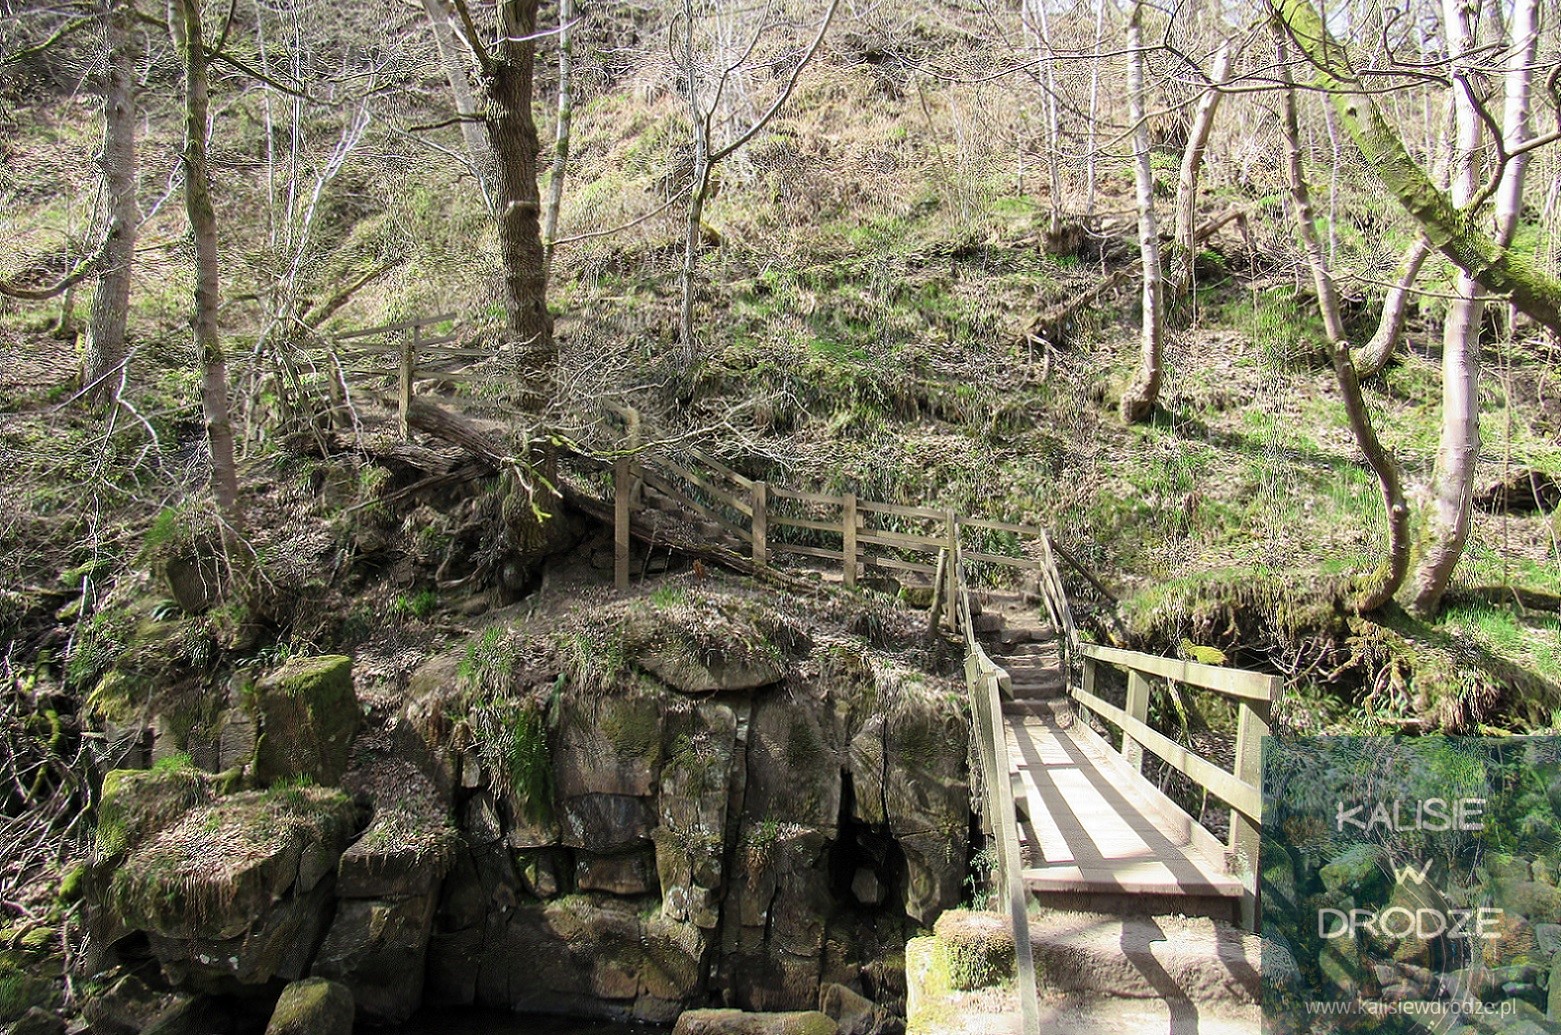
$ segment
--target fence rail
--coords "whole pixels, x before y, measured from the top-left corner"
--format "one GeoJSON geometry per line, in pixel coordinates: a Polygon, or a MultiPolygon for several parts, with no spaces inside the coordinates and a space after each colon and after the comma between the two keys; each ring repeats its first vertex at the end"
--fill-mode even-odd
{"type": "MultiPolygon", "coordinates": [[[[396,378],[398,426],[403,438],[409,433],[408,416],[417,381],[457,384],[489,380],[490,376],[464,370],[475,361],[494,358],[495,350],[445,347],[462,340],[459,334],[430,334],[429,330],[456,320],[459,314],[453,312],[412,318],[382,325],[335,334],[328,346],[341,364],[341,372],[347,377],[365,379],[396,378]],[[350,365],[371,362],[380,357],[395,357],[395,366],[373,369],[350,365]],[[453,361],[454,369],[445,367],[453,361]]],[[[333,391],[346,388],[333,382],[333,391]]]]}
{"type": "Polygon", "coordinates": [[[966,650],[965,675],[972,720],[972,730],[980,761],[983,806],[982,823],[989,842],[997,848],[996,886],[1008,912],[1015,945],[1016,987],[1021,1009],[1021,1031],[1027,1035],[1040,1035],[1040,1022],[1033,955],[1028,930],[1028,900],[1019,845],[1013,786],[1009,778],[1009,758],[1001,706],[1001,689],[1007,674],[991,660],[976,636],[962,552],[956,543],[953,552],[940,554],[939,569],[945,571],[956,603],[954,622],[963,635],[966,650]]]}

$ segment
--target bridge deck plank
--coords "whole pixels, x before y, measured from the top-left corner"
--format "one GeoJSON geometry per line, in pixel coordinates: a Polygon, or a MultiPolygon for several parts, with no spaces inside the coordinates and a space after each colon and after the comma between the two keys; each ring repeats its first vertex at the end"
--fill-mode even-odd
{"type": "Polygon", "coordinates": [[[1031,712],[1005,716],[1010,768],[1024,792],[1020,837],[1026,861],[1024,876],[1030,891],[1081,894],[1128,894],[1233,898],[1241,895],[1241,883],[1194,847],[1187,818],[1170,815],[1155,801],[1150,783],[1119,760],[1102,754],[1058,723],[1052,716],[1031,712]]]}

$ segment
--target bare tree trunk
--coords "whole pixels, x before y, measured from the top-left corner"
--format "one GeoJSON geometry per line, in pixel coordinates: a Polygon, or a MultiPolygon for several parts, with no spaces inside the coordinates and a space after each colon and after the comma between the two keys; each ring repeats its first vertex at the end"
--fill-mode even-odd
{"type": "MultiPolygon", "coordinates": [[[[772,120],[790,99],[804,71],[820,48],[840,5],[840,0],[831,0],[813,38],[768,108],[731,139],[719,145],[715,143],[713,129],[721,98],[737,65],[725,68],[715,88],[708,109],[702,99],[695,43],[697,11],[693,0],[683,0],[681,12],[686,32],[682,54],[678,58],[686,84],[694,154],[686,223],[685,253],[680,277],[682,290],[679,332],[686,359],[693,360],[697,349],[693,327],[693,310],[701,245],[703,207],[708,199],[712,173],[719,163],[743,147],[772,120]]],[[[757,35],[748,47],[750,54],[757,41],[757,35]]]]}
{"type": "Polygon", "coordinates": [[[1329,339],[1329,352],[1354,437],[1378,480],[1388,518],[1388,556],[1386,565],[1362,586],[1351,606],[1359,613],[1374,611],[1389,602],[1408,574],[1410,547],[1409,512],[1404,493],[1402,473],[1395,459],[1377,438],[1352,362],[1337,292],[1317,230],[1309,187],[1305,178],[1294,90],[1290,78],[1286,42],[1278,36],[1280,75],[1285,87],[1281,122],[1287,147],[1287,165],[1298,231],[1316,289],[1319,310],[1329,339]]]}
{"type": "Polygon", "coordinates": [[[1172,293],[1185,294],[1192,289],[1194,258],[1198,249],[1194,237],[1197,225],[1198,183],[1208,142],[1223,95],[1221,88],[1229,79],[1233,45],[1228,37],[1219,48],[1210,72],[1210,84],[1199,100],[1180,167],[1175,207],[1175,259],[1173,263],[1172,293]]]}
{"type": "MultiPolygon", "coordinates": [[[[1510,19],[1511,42],[1505,75],[1503,126],[1504,150],[1510,154],[1533,139],[1530,124],[1533,72],[1537,57],[1539,29],[1538,0],[1515,0],[1510,19]]],[[[1502,173],[1495,199],[1496,242],[1504,247],[1512,242],[1521,210],[1527,170],[1533,153],[1526,152],[1512,156],[1502,173]]]]}
{"type": "Polygon", "coordinates": [[[1431,250],[1429,243],[1421,236],[1406,252],[1400,265],[1397,279],[1385,298],[1377,330],[1371,340],[1354,354],[1353,365],[1359,378],[1364,379],[1377,375],[1386,367],[1401,340],[1408,313],[1408,305],[1421,269],[1431,250]]]}
{"type": "Polygon", "coordinates": [[[478,179],[484,202],[491,212],[493,205],[494,158],[483,129],[481,110],[472,90],[468,74],[469,64],[463,55],[457,40],[457,30],[452,21],[452,12],[444,0],[423,0],[423,5],[450,88],[460,125],[464,145],[478,179]]]}
{"type": "Polygon", "coordinates": [[[1046,123],[1047,158],[1049,178],[1049,213],[1048,240],[1055,242],[1061,238],[1063,228],[1060,123],[1056,94],[1055,57],[1051,42],[1049,21],[1044,0],[1022,0],[1021,20],[1041,63],[1040,81],[1044,92],[1043,105],[1046,123]]]}
{"type": "Polygon", "coordinates": [[[1120,402],[1121,417],[1125,422],[1138,423],[1148,419],[1157,401],[1162,378],[1163,284],[1158,230],[1154,206],[1154,185],[1150,154],[1150,139],[1146,116],[1144,61],[1142,34],[1143,0],[1136,0],[1127,29],[1128,87],[1133,143],[1139,238],[1143,279],[1141,353],[1139,370],[1133,382],[1126,388],[1120,402]]]}
{"type": "Polygon", "coordinates": [[[1374,175],[1417,222],[1433,245],[1486,290],[1501,297],[1544,326],[1561,335],[1561,279],[1547,274],[1524,256],[1513,252],[1480,229],[1476,222],[1464,218],[1451,198],[1437,187],[1405,149],[1403,140],[1386,121],[1372,92],[1364,87],[1349,66],[1347,49],[1335,39],[1311,0],[1269,0],[1270,6],[1317,71],[1314,84],[1328,92],[1335,111],[1358,146],[1374,175]]]}
{"type": "Polygon", "coordinates": [[[547,203],[544,212],[542,235],[544,246],[544,274],[550,277],[565,180],[569,163],[574,98],[572,81],[573,75],[573,22],[575,15],[573,0],[559,0],[559,78],[558,119],[547,203]]]}
{"type": "MultiPolygon", "coordinates": [[[[1474,481],[1480,443],[1478,415],[1479,333],[1485,306],[1485,290],[1466,272],[1459,273],[1444,325],[1441,436],[1421,546],[1412,610],[1424,615],[1436,613],[1471,531],[1474,481]]],[[[1450,57],[1457,131],[1450,194],[1452,204],[1463,209],[1479,188],[1483,126],[1470,78],[1469,56],[1475,48],[1473,13],[1459,0],[1444,0],[1444,34],[1453,53],[1450,57]]]]}
{"type": "Polygon", "coordinates": [[[126,330],[134,253],[141,216],[137,200],[137,168],[135,50],[131,29],[135,16],[133,0],[110,0],[105,17],[106,57],[104,105],[104,142],[100,163],[110,210],[104,259],[92,304],[84,343],[83,384],[89,386],[89,397],[99,403],[116,391],[117,381],[107,376],[126,359],[126,330]]]}
{"type": "Polygon", "coordinates": [[[486,126],[497,164],[496,213],[505,280],[508,329],[526,347],[526,372],[534,385],[527,406],[538,411],[552,398],[557,356],[552,321],[546,302],[546,280],[540,226],[540,201],[537,177],[540,142],[532,111],[538,0],[502,0],[499,7],[500,42],[484,74],[488,100],[486,126]]]}
{"type": "Polygon", "coordinates": [[[1105,0],[1096,0],[1096,15],[1093,54],[1091,64],[1089,106],[1087,133],[1086,189],[1084,213],[1086,217],[1093,216],[1096,204],[1097,186],[1096,182],[1098,155],[1098,114],[1101,70],[1100,66],[1102,45],[1104,34],[1105,0]]]}
{"type": "Polygon", "coordinates": [[[202,374],[202,399],[212,466],[212,482],[218,508],[229,529],[243,529],[244,517],[239,500],[225,361],[218,322],[219,292],[216,218],[210,192],[210,173],[206,138],[209,114],[208,58],[203,37],[200,0],[170,0],[168,21],[185,66],[185,138],[183,156],[186,207],[195,245],[197,275],[192,326],[202,374]]]}

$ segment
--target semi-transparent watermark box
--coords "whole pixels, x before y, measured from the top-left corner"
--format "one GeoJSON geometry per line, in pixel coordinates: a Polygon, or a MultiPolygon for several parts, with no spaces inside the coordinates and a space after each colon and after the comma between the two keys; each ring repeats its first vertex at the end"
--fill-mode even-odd
{"type": "Polygon", "coordinates": [[[1264,1028],[1266,1033],[1408,1032],[1561,1032],[1561,737],[1490,738],[1408,737],[1272,737],[1265,742],[1263,765],[1264,808],[1260,890],[1263,942],[1264,1028]]]}

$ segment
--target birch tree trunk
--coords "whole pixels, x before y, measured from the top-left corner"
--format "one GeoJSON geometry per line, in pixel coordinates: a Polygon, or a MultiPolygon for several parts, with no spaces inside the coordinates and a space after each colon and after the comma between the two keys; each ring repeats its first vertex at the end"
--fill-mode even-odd
{"type": "Polygon", "coordinates": [[[175,44],[183,60],[185,75],[185,137],[182,155],[186,208],[195,246],[196,280],[192,326],[202,374],[201,394],[212,466],[212,485],[218,508],[229,530],[243,530],[245,520],[239,500],[224,351],[222,346],[218,317],[220,299],[216,217],[211,196],[207,139],[209,112],[208,58],[204,42],[200,0],[170,0],[168,18],[175,44]]]}
{"type": "Polygon", "coordinates": [[[544,211],[542,234],[544,246],[544,274],[550,277],[564,186],[570,154],[572,121],[574,104],[573,84],[573,22],[575,15],[574,0],[559,0],[559,80],[558,117],[553,160],[550,174],[548,198],[544,211]]]}
{"type": "MultiPolygon", "coordinates": [[[[1430,488],[1431,498],[1425,520],[1412,609],[1423,616],[1436,613],[1469,537],[1475,472],[1480,444],[1478,415],[1479,339],[1485,304],[1483,288],[1466,272],[1459,272],[1443,328],[1442,384],[1442,421],[1438,454],[1430,488]]],[[[1454,91],[1455,147],[1449,195],[1454,207],[1464,209],[1479,188],[1483,124],[1477,111],[1478,99],[1472,93],[1470,57],[1475,47],[1474,12],[1461,0],[1443,0],[1443,31],[1452,52],[1449,59],[1454,91]]]]}
{"type": "Polygon", "coordinates": [[[1043,109],[1045,114],[1049,192],[1048,198],[1049,212],[1048,241],[1055,242],[1061,239],[1063,226],[1060,122],[1056,95],[1055,56],[1051,43],[1050,29],[1045,0],[1022,0],[1021,20],[1041,65],[1040,81],[1044,92],[1043,109]]]}
{"type": "Polygon", "coordinates": [[[109,376],[126,358],[126,331],[133,259],[141,215],[137,200],[137,167],[135,49],[131,31],[135,16],[133,0],[109,0],[105,14],[106,63],[104,101],[104,142],[100,161],[109,207],[109,216],[102,267],[90,311],[83,356],[83,383],[95,403],[111,396],[118,384],[109,376]]]}
{"type": "Polygon", "coordinates": [[[1120,402],[1120,417],[1129,424],[1148,420],[1157,401],[1162,378],[1163,326],[1163,282],[1158,229],[1154,205],[1154,184],[1150,153],[1150,139],[1146,116],[1144,61],[1142,34],[1143,0],[1135,0],[1128,26],[1127,48],[1130,119],[1133,126],[1133,144],[1138,226],[1142,271],[1142,322],[1140,367],[1132,383],[1126,388],[1120,402]]]}
{"type": "Polygon", "coordinates": [[[485,206],[492,212],[493,204],[494,158],[483,128],[480,105],[472,90],[469,75],[469,63],[460,47],[450,7],[442,0],[423,0],[423,7],[433,34],[440,60],[450,87],[460,125],[463,143],[478,179],[485,206]]]}
{"type": "Polygon", "coordinates": [[[1286,145],[1287,169],[1298,233],[1317,294],[1319,311],[1329,340],[1328,349],[1354,437],[1376,478],[1385,504],[1388,526],[1388,555],[1386,564],[1362,584],[1351,606],[1358,614],[1376,610],[1390,601],[1407,576],[1410,557],[1409,510],[1404,493],[1402,472],[1396,460],[1378,439],[1352,361],[1337,291],[1316,226],[1316,217],[1304,168],[1294,89],[1288,65],[1288,49],[1282,36],[1278,37],[1280,77],[1285,87],[1281,124],[1286,145]]]}
{"type": "Polygon", "coordinates": [[[1190,291],[1193,284],[1193,269],[1197,246],[1195,238],[1197,218],[1198,183],[1214,121],[1224,95],[1221,87],[1229,80],[1232,57],[1232,41],[1227,38],[1220,47],[1210,71],[1210,85],[1200,97],[1180,166],[1175,207],[1175,257],[1173,265],[1172,292],[1179,295],[1190,291]]]}
{"type": "Polygon", "coordinates": [[[1430,243],[1490,293],[1500,296],[1545,327],[1561,335],[1561,279],[1545,274],[1535,262],[1505,247],[1460,212],[1447,193],[1440,190],[1406,151],[1401,136],[1389,125],[1371,91],[1363,85],[1351,66],[1346,48],[1336,40],[1310,0],[1269,0],[1271,7],[1298,46],[1316,68],[1315,85],[1329,93],[1332,105],[1375,176],[1422,228],[1430,243]]]}

